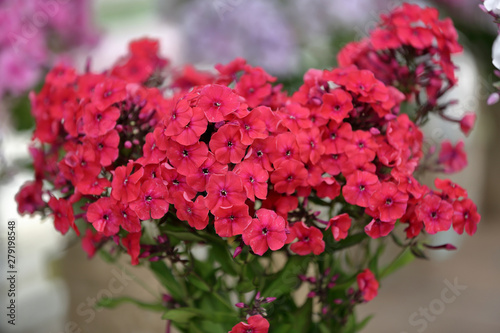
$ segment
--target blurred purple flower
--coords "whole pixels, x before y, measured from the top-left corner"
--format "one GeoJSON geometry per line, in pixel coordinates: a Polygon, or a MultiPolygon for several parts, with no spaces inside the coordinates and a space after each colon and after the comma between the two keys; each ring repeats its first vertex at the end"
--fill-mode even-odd
{"type": "Polygon", "coordinates": [[[298,63],[298,46],[294,34],[293,27],[284,14],[273,2],[261,0],[245,1],[223,1],[192,1],[183,8],[184,15],[181,25],[185,35],[186,61],[210,64],[227,62],[237,57],[244,57],[253,65],[261,66],[273,74],[285,74],[294,70],[298,63]]]}
{"type": "Polygon", "coordinates": [[[55,0],[0,0],[0,74],[0,97],[7,93],[18,95],[31,88],[36,83],[44,69],[52,65],[59,55],[64,55],[72,49],[84,45],[93,45],[97,40],[97,32],[92,23],[90,15],[90,0],[59,1],[55,0]]]}

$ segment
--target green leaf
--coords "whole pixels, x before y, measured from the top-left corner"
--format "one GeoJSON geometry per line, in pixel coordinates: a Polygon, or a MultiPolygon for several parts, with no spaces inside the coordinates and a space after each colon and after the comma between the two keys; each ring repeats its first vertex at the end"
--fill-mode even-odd
{"type": "Polygon", "coordinates": [[[232,257],[231,253],[229,251],[228,246],[226,242],[211,242],[212,246],[210,251],[213,258],[218,262],[219,262],[225,274],[226,273],[237,277],[239,270],[240,272],[240,267],[236,263],[232,257]]]}
{"type": "Polygon", "coordinates": [[[28,95],[24,95],[19,98],[14,99],[10,109],[11,109],[11,114],[15,127],[18,131],[29,130],[34,128],[35,124],[33,115],[31,113],[31,104],[28,95]]]}
{"type": "Polygon", "coordinates": [[[201,309],[185,307],[183,308],[171,309],[166,311],[163,315],[162,319],[172,320],[181,324],[186,324],[190,320],[194,318],[199,318],[213,322],[218,323],[233,323],[238,322],[238,318],[236,313],[232,313],[221,311],[209,311],[201,309]]]}
{"type": "MultiPolygon", "coordinates": [[[[203,331],[199,328],[200,324],[199,322],[190,321],[189,324],[189,333],[204,333],[207,331],[203,331]]],[[[205,327],[206,326],[201,326],[203,327],[205,327]]]]}
{"type": "Polygon", "coordinates": [[[369,322],[374,316],[375,315],[369,315],[360,322],[356,324],[356,329],[357,331],[361,331],[369,322]]]}
{"type": "Polygon", "coordinates": [[[409,263],[414,260],[415,257],[412,252],[409,248],[407,248],[402,252],[400,253],[396,259],[384,268],[381,272],[379,276],[379,280],[389,275],[395,271],[401,268],[409,263]]]}
{"type": "Polygon", "coordinates": [[[96,304],[97,307],[110,308],[114,308],[123,303],[131,303],[136,305],[141,308],[153,311],[164,311],[165,307],[160,304],[152,304],[139,301],[130,297],[126,297],[108,298],[101,298],[96,304]]]}
{"type": "Polygon", "coordinates": [[[187,296],[184,290],[172,273],[171,269],[166,265],[164,261],[158,261],[154,262],[150,262],[150,267],[153,272],[160,283],[167,289],[170,294],[175,300],[180,301],[184,300],[187,296]]]}
{"type": "Polygon", "coordinates": [[[307,269],[309,263],[311,259],[309,256],[291,256],[287,261],[286,265],[281,271],[276,274],[274,274],[266,280],[270,280],[270,283],[265,286],[262,291],[262,295],[265,297],[279,297],[285,294],[289,293],[295,288],[299,281],[298,276],[300,274],[304,274],[307,269]]]}
{"type": "Polygon", "coordinates": [[[291,324],[283,324],[278,327],[273,327],[273,333],[283,333],[296,332],[300,332],[294,330],[291,324]]]}
{"type": "Polygon", "coordinates": [[[211,290],[210,286],[204,281],[197,276],[192,274],[190,274],[187,278],[188,282],[195,286],[197,288],[206,292],[210,292],[211,290]]]}
{"type": "Polygon", "coordinates": [[[197,310],[198,309],[186,308],[180,308],[176,309],[171,309],[167,310],[162,316],[162,319],[170,320],[177,323],[182,324],[187,324],[193,318],[197,317],[198,313],[193,310],[197,310]]]}
{"type": "Polygon", "coordinates": [[[240,293],[246,293],[255,290],[256,287],[254,285],[250,280],[242,280],[244,281],[240,281],[236,286],[236,290],[240,293]]]}
{"type": "Polygon", "coordinates": [[[312,298],[308,298],[308,299],[301,308],[296,311],[294,315],[293,326],[293,331],[298,332],[306,332],[310,331],[310,327],[312,323],[312,309],[313,305],[312,298]]]}
{"type": "Polygon", "coordinates": [[[320,332],[323,333],[331,333],[331,331],[326,324],[327,323],[321,322],[320,322],[318,327],[319,327],[320,332]]]}
{"type": "Polygon", "coordinates": [[[329,251],[336,251],[353,246],[365,240],[368,236],[366,233],[363,232],[348,236],[347,238],[337,242],[333,243],[332,247],[329,251]]]}
{"type": "Polygon", "coordinates": [[[190,232],[180,231],[173,231],[167,230],[166,232],[168,236],[172,236],[180,240],[184,241],[203,242],[205,238],[200,237],[200,236],[190,232]]]}
{"type": "Polygon", "coordinates": [[[425,253],[422,249],[418,247],[418,245],[414,244],[416,245],[411,246],[410,249],[413,255],[418,258],[423,259],[429,260],[427,259],[429,259],[425,253]]]}
{"type": "Polygon", "coordinates": [[[385,243],[380,243],[378,247],[376,252],[370,260],[368,266],[369,270],[370,269],[377,277],[379,272],[378,265],[379,267],[378,262],[380,257],[384,251],[385,249],[385,243]]]}

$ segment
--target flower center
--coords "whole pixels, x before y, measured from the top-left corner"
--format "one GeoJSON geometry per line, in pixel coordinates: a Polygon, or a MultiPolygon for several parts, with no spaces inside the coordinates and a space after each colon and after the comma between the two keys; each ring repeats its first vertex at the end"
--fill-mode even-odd
{"type": "Polygon", "coordinates": [[[224,197],[227,196],[227,191],[225,190],[221,190],[220,193],[220,195],[224,197]]]}
{"type": "Polygon", "coordinates": [[[214,105],[216,107],[220,107],[221,105],[221,103],[219,102],[214,102],[213,106],[214,105]]]}
{"type": "Polygon", "coordinates": [[[388,206],[390,206],[393,202],[394,201],[390,198],[387,198],[386,201],[385,205],[386,204],[388,206]]]}
{"type": "Polygon", "coordinates": [[[268,233],[268,229],[266,227],[262,229],[262,234],[265,235],[268,233]]]}
{"type": "Polygon", "coordinates": [[[189,155],[187,150],[183,150],[182,154],[184,158],[185,157],[189,157],[187,156],[189,155]]]}
{"type": "Polygon", "coordinates": [[[148,202],[152,201],[152,197],[150,196],[148,196],[145,198],[147,202],[148,202]]]}

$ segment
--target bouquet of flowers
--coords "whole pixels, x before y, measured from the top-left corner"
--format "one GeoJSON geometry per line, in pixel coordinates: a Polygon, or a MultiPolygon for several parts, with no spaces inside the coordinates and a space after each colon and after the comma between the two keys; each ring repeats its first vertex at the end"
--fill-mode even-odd
{"type": "Polygon", "coordinates": [[[127,251],[133,265],[147,265],[166,289],[154,304],[126,297],[100,300],[100,306],[114,306],[127,300],[145,308],[162,312],[169,332],[172,324],[181,332],[269,332],[304,332],[359,331],[369,319],[357,320],[354,310],[356,305],[372,300],[377,294],[380,280],[416,256],[425,257],[424,247],[453,249],[453,245],[431,246],[422,242],[425,235],[453,229],[458,233],[475,234],[480,217],[466,190],[447,179],[436,179],[433,188],[420,184],[416,177],[426,171],[457,172],[468,164],[462,143],[443,142],[440,151],[425,145],[421,125],[433,114],[457,123],[466,135],[474,125],[474,113],[467,114],[461,119],[452,119],[444,112],[451,102],[443,103],[440,98],[457,83],[451,56],[462,50],[451,20],[440,20],[435,9],[406,4],[385,15],[367,38],[347,45],[338,55],[340,68],[306,71],[302,86],[293,93],[284,90],[275,77],[239,58],[205,73],[189,65],[177,70],[158,54],[158,42],[148,39],[131,41],[128,54],[107,71],[97,74],[88,69],[82,74],[61,64],[48,74],[41,92],[31,95],[32,112],[37,122],[30,151],[34,162],[35,180],[25,184],[16,196],[19,212],[53,217],[55,229],[65,235],[70,229],[81,238],[83,248],[91,258],[98,251],[112,259],[127,251]],[[400,249],[389,264],[380,261],[386,241],[394,241],[400,249]],[[309,288],[305,302],[294,294],[301,284],[309,288]],[[352,257],[351,248],[361,250],[352,257]]]}

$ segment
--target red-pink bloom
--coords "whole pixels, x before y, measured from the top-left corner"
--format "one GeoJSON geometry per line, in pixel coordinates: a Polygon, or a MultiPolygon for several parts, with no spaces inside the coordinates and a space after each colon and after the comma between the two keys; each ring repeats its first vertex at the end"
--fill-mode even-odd
{"type": "Polygon", "coordinates": [[[321,182],[318,185],[314,186],[316,193],[319,198],[323,198],[327,197],[331,199],[332,200],[339,196],[340,195],[341,187],[337,181],[332,177],[323,177],[325,178],[321,178],[321,182]]]}
{"type": "Polygon", "coordinates": [[[346,201],[351,204],[356,205],[363,207],[368,207],[370,198],[375,192],[379,190],[380,184],[378,177],[374,174],[368,172],[362,171],[357,171],[347,177],[347,182],[342,189],[342,193],[346,201]]]}
{"type": "Polygon", "coordinates": [[[243,322],[241,322],[234,326],[229,333],[268,333],[269,329],[269,322],[264,318],[260,315],[254,315],[247,319],[248,324],[243,322]]]}
{"type": "Polygon", "coordinates": [[[434,194],[431,194],[424,197],[420,205],[416,208],[416,212],[419,219],[424,222],[425,230],[430,234],[434,234],[440,231],[445,231],[449,229],[452,223],[452,218],[454,213],[453,206],[449,202],[442,200],[439,196],[434,194]]]}
{"type": "Polygon", "coordinates": [[[259,163],[266,171],[271,171],[275,168],[271,165],[270,156],[276,149],[276,141],[274,137],[269,137],[265,139],[255,139],[250,148],[249,152],[245,158],[248,161],[255,163],[259,163]]]}
{"type": "Polygon", "coordinates": [[[238,120],[240,126],[241,138],[241,142],[245,145],[251,145],[255,139],[265,139],[268,135],[265,123],[263,119],[261,109],[266,107],[259,107],[252,110],[248,115],[243,118],[238,120]]]}
{"type": "Polygon", "coordinates": [[[238,126],[228,124],[223,126],[214,134],[213,134],[209,144],[211,150],[215,155],[216,160],[224,164],[233,163],[235,164],[241,162],[241,161],[245,155],[246,146],[241,141],[241,133],[238,126]]]}
{"type": "Polygon", "coordinates": [[[361,130],[353,131],[353,136],[350,143],[346,144],[345,149],[345,154],[349,157],[359,154],[366,156],[367,161],[371,161],[375,158],[378,145],[370,132],[361,130]]]}
{"type": "Polygon", "coordinates": [[[176,168],[179,173],[186,176],[192,174],[196,172],[200,166],[204,163],[208,156],[208,148],[204,142],[198,142],[192,145],[188,146],[184,146],[177,143],[178,142],[170,141],[169,142],[166,150],[168,159],[171,165],[176,168]]]}
{"type": "Polygon", "coordinates": [[[87,135],[91,137],[96,137],[104,135],[110,131],[115,127],[117,121],[120,116],[120,110],[115,107],[109,107],[103,110],[97,108],[94,104],[90,103],[85,106],[83,114],[83,132],[87,135]]]}
{"type": "Polygon", "coordinates": [[[111,105],[119,102],[125,100],[127,93],[125,89],[125,83],[122,81],[111,79],[106,79],[104,82],[96,84],[92,96],[92,100],[96,107],[100,110],[104,110],[110,107],[111,105]]]}
{"type": "Polygon", "coordinates": [[[305,129],[297,133],[296,138],[299,149],[300,155],[301,160],[305,163],[311,161],[312,165],[318,163],[321,157],[325,152],[325,148],[322,142],[321,137],[321,131],[316,127],[309,129],[305,129]]]}
{"type": "Polygon", "coordinates": [[[452,200],[458,199],[462,197],[467,197],[467,191],[457,184],[448,179],[443,180],[438,178],[436,178],[434,182],[435,186],[439,189],[443,191],[444,198],[448,198],[452,200]]]}
{"type": "Polygon", "coordinates": [[[162,161],[166,158],[166,153],[164,149],[159,146],[156,138],[154,134],[150,132],[145,136],[146,141],[143,147],[143,157],[142,157],[136,161],[142,165],[153,164],[158,163],[162,161]]]}
{"type": "Polygon", "coordinates": [[[97,231],[107,236],[111,236],[116,234],[119,230],[120,225],[119,224],[120,222],[116,213],[114,209],[116,202],[113,198],[107,197],[102,197],[88,206],[86,214],[87,219],[93,226],[97,231]]]}
{"type": "Polygon", "coordinates": [[[409,175],[403,172],[398,171],[397,169],[392,169],[391,174],[396,182],[398,188],[401,192],[405,192],[412,195],[414,198],[419,199],[422,197],[425,192],[425,188],[411,175],[409,175]]]}
{"type": "Polygon", "coordinates": [[[237,165],[233,171],[240,176],[248,198],[254,202],[256,197],[260,199],[265,199],[267,195],[268,186],[267,182],[269,178],[268,172],[262,168],[260,164],[253,163],[248,161],[244,161],[237,165]]]}
{"type": "Polygon", "coordinates": [[[243,241],[252,248],[253,252],[258,255],[263,255],[268,249],[268,248],[274,251],[278,250],[284,246],[287,238],[286,231],[286,223],[284,219],[271,210],[261,208],[256,213],[257,218],[252,219],[252,221],[243,232],[243,241]]]}
{"type": "Polygon", "coordinates": [[[376,173],[376,166],[372,163],[368,162],[367,156],[363,154],[356,154],[356,155],[348,157],[340,161],[340,167],[342,174],[347,177],[356,171],[364,171],[372,173],[376,173]]]}
{"type": "Polygon", "coordinates": [[[204,192],[206,189],[206,185],[209,179],[212,174],[217,174],[222,175],[227,174],[228,166],[220,163],[216,161],[213,153],[209,151],[207,158],[201,166],[197,170],[197,171],[187,175],[186,180],[187,184],[195,190],[199,192],[204,192]]]}
{"type": "Polygon", "coordinates": [[[117,158],[119,153],[118,147],[120,142],[119,134],[116,130],[112,130],[105,134],[105,135],[94,138],[90,138],[87,142],[92,148],[96,154],[96,160],[98,160],[102,166],[108,166],[112,164],[117,158]]]}
{"type": "Polygon", "coordinates": [[[275,190],[279,193],[285,193],[290,196],[297,188],[302,185],[307,178],[308,173],[303,164],[295,160],[287,160],[279,164],[281,165],[271,174],[271,181],[274,185],[275,190]]]}
{"type": "Polygon", "coordinates": [[[271,85],[267,82],[272,82],[277,80],[268,74],[261,68],[248,68],[247,66],[246,73],[242,75],[236,85],[235,90],[240,96],[244,97],[246,101],[250,107],[254,108],[261,104],[271,93],[272,89],[271,85]]]}
{"type": "Polygon", "coordinates": [[[81,240],[81,244],[83,249],[87,254],[89,259],[93,257],[97,249],[97,247],[103,236],[104,235],[98,232],[93,232],[92,228],[88,228],[87,230],[86,228],[85,234],[82,238],[81,240]]]}
{"type": "Polygon", "coordinates": [[[389,31],[385,29],[378,28],[371,31],[370,36],[370,40],[375,50],[396,49],[401,46],[401,42],[397,36],[393,31],[389,31]]]}
{"type": "Polygon", "coordinates": [[[221,237],[230,237],[242,234],[243,232],[248,226],[252,222],[252,218],[249,214],[249,209],[248,205],[234,205],[229,208],[216,208],[213,213],[215,218],[214,222],[214,226],[217,234],[221,237]]]}
{"type": "Polygon", "coordinates": [[[387,236],[394,228],[395,224],[395,221],[387,222],[382,221],[379,219],[372,219],[372,221],[367,225],[366,225],[364,229],[367,235],[374,239],[387,236]]]}
{"type": "Polygon", "coordinates": [[[207,192],[206,203],[207,207],[212,211],[217,208],[229,208],[235,205],[240,205],[244,203],[246,199],[246,195],[240,177],[233,172],[229,171],[224,175],[212,175],[208,181],[206,190],[207,192]]]}
{"type": "Polygon", "coordinates": [[[481,217],[477,211],[477,207],[471,199],[467,198],[460,201],[455,201],[453,205],[454,212],[453,219],[453,228],[458,234],[462,234],[464,230],[471,236],[475,233],[477,229],[477,225],[480,221],[481,217]]]}
{"type": "Polygon", "coordinates": [[[327,154],[323,155],[320,161],[320,165],[321,167],[324,171],[332,176],[335,176],[341,173],[341,166],[346,163],[347,159],[347,158],[345,154],[327,154]]]}
{"type": "Polygon", "coordinates": [[[113,208],[115,217],[122,228],[127,231],[131,233],[136,233],[141,231],[141,223],[136,213],[127,205],[121,202],[117,202],[113,208]]]}
{"type": "Polygon", "coordinates": [[[141,235],[140,231],[135,233],[130,233],[126,236],[122,238],[122,242],[131,258],[131,264],[134,265],[140,264],[138,258],[140,254],[140,248],[141,250],[140,241],[141,235]]]}
{"type": "Polygon", "coordinates": [[[216,122],[223,121],[225,116],[237,110],[240,104],[238,95],[233,92],[231,88],[220,85],[214,84],[204,87],[200,93],[200,97],[197,105],[205,114],[209,122],[216,122]]]}
{"type": "Polygon", "coordinates": [[[64,235],[68,231],[70,226],[76,233],[79,237],[80,233],[74,222],[75,221],[72,204],[64,199],[56,199],[55,197],[51,197],[48,203],[48,205],[51,209],[53,213],[52,214],[54,217],[54,224],[56,229],[64,235]]]}
{"type": "Polygon", "coordinates": [[[135,211],[137,215],[141,220],[156,219],[160,219],[168,212],[169,204],[166,199],[167,199],[169,194],[168,189],[163,180],[159,179],[154,179],[150,180],[147,180],[142,183],[139,195],[137,199],[129,204],[131,209],[135,211]]]}
{"type": "Polygon", "coordinates": [[[330,121],[326,130],[324,131],[323,136],[325,148],[325,154],[340,154],[345,152],[346,145],[352,142],[353,133],[352,129],[351,124],[347,123],[337,123],[334,121],[330,121]]]}
{"type": "Polygon", "coordinates": [[[408,194],[401,192],[395,184],[390,182],[383,182],[379,190],[374,193],[369,200],[370,208],[371,209],[379,212],[381,221],[386,222],[392,222],[402,217],[406,211],[408,199],[408,194]]]}
{"type": "Polygon", "coordinates": [[[302,256],[312,253],[316,255],[320,254],[324,251],[325,247],[325,243],[323,240],[323,233],[317,228],[313,226],[310,227],[306,226],[304,222],[296,222],[290,229],[291,236],[294,240],[296,238],[299,240],[291,245],[290,250],[295,253],[302,256]]]}
{"type": "Polygon", "coordinates": [[[338,241],[346,238],[348,234],[348,231],[351,226],[352,220],[348,214],[347,213],[343,213],[343,214],[331,218],[328,224],[327,229],[331,227],[332,234],[335,240],[338,241]]]}
{"type": "Polygon", "coordinates": [[[85,178],[74,186],[80,194],[91,195],[101,195],[103,191],[111,186],[111,182],[107,178],[89,177],[90,178],[85,178]]]}
{"type": "Polygon", "coordinates": [[[460,125],[461,130],[467,137],[473,128],[476,120],[476,114],[473,112],[469,112],[467,113],[466,113],[462,119],[461,118],[460,125]]]}
{"type": "Polygon", "coordinates": [[[18,205],[17,211],[22,215],[27,213],[32,214],[40,209],[46,205],[42,198],[42,181],[29,181],[31,182],[26,182],[15,196],[15,200],[18,205]]]}
{"type": "Polygon", "coordinates": [[[348,117],[349,113],[353,108],[352,100],[352,96],[348,93],[342,89],[338,88],[333,90],[329,93],[324,94],[322,98],[323,102],[321,109],[321,114],[326,118],[335,120],[337,123],[341,123],[344,119],[348,117]]]}
{"type": "Polygon", "coordinates": [[[444,171],[447,173],[452,173],[457,172],[461,170],[467,166],[467,156],[464,150],[464,142],[462,141],[458,142],[454,148],[450,141],[444,141],[441,146],[441,149],[438,162],[444,166],[444,171]]]}
{"type": "Polygon", "coordinates": [[[165,198],[169,203],[173,203],[173,199],[176,193],[186,194],[189,199],[192,199],[196,196],[197,192],[187,184],[186,177],[178,173],[176,169],[171,166],[167,163],[162,163],[160,168],[161,178],[169,185],[167,185],[169,196],[165,198]]]}
{"type": "Polygon", "coordinates": [[[177,217],[181,220],[187,221],[190,226],[198,230],[202,230],[207,226],[209,221],[208,214],[208,210],[205,205],[204,197],[199,195],[195,202],[190,200],[185,193],[177,192],[174,197],[174,201],[176,212],[177,217]]]}
{"type": "Polygon", "coordinates": [[[371,300],[376,297],[378,293],[379,283],[376,279],[374,275],[369,269],[365,269],[365,270],[357,275],[357,281],[358,287],[362,295],[363,299],[367,302],[371,300]]]}
{"type": "Polygon", "coordinates": [[[110,171],[113,175],[113,179],[111,185],[112,188],[111,195],[115,200],[125,202],[125,203],[133,201],[138,197],[140,190],[140,185],[139,181],[144,173],[144,169],[141,167],[139,167],[132,162],[129,162],[126,167],[122,166],[117,167],[114,171],[110,171]]]}
{"type": "Polygon", "coordinates": [[[274,143],[274,148],[271,152],[271,161],[276,169],[281,163],[288,160],[300,160],[299,155],[299,148],[296,141],[296,136],[292,133],[286,132],[276,136],[276,142],[269,141],[269,145],[274,143]]]}
{"type": "Polygon", "coordinates": [[[167,108],[167,113],[163,121],[164,126],[159,128],[162,130],[157,133],[157,140],[160,146],[167,138],[173,136],[180,135],[181,133],[190,122],[193,118],[193,110],[186,99],[181,99],[174,105],[169,105],[167,108]]]}
{"type": "Polygon", "coordinates": [[[206,131],[208,123],[204,113],[198,108],[193,108],[193,115],[188,123],[183,127],[181,132],[178,135],[172,136],[172,140],[173,140],[183,145],[191,145],[197,143],[201,135],[206,131]]]}
{"type": "Polygon", "coordinates": [[[312,123],[309,118],[310,112],[308,108],[303,107],[297,103],[291,103],[282,108],[280,114],[282,121],[281,123],[292,132],[297,133],[303,129],[312,127],[312,123]]]}

